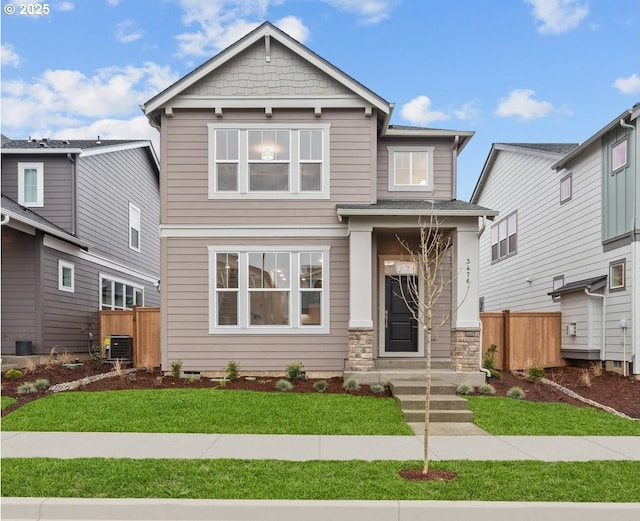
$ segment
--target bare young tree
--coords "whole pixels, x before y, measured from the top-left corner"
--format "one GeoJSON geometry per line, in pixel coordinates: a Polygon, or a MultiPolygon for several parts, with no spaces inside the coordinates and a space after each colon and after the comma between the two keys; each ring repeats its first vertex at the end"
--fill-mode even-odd
{"type": "Polygon", "coordinates": [[[450,232],[442,229],[442,223],[432,211],[428,219],[419,218],[419,244],[416,251],[406,240],[397,237],[409,260],[416,268],[415,276],[406,278],[406,284],[402,279],[402,275],[396,277],[401,297],[414,318],[424,332],[425,340],[426,380],[424,438],[424,462],[422,474],[427,476],[429,468],[429,459],[428,452],[430,419],[429,421],[430,405],[429,400],[431,392],[431,361],[433,332],[447,323],[456,308],[443,309],[441,314],[436,313],[438,302],[445,290],[453,283],[457,276],[454,269],[447,270],[451,257],[452,241],[450,232]]]}

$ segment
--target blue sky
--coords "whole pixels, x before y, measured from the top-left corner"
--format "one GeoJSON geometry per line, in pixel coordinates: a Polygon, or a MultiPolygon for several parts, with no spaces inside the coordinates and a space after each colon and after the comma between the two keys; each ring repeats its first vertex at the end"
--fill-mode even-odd
{"type": "Polygon", "coordinates": [[[2,0],[1,28],[2,58],[2,133],[11,138],[43,137],[58,138],[151,138],[157,147],[158,137],[139,110],[139,105],[267,19],[394,105],[392,123],[477,132],[461,155],[458,167],[458,198],[468,200],[493,142],[582,142],[640,99],[640,6],[637,0],[343,0],[55,0],[47,3],[49,14],[33,15],[20,14],[20,2],[13,2],[15,12],[2,0]]]}

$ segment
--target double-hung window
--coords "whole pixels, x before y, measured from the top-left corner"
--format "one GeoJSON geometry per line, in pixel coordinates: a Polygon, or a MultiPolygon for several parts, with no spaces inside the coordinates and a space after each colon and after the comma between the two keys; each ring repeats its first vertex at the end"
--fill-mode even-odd
{"type": "Polygon", "coordinates": [[[18,163],[18,201],[20,205],[27,207],[44,207],[44,167],[43,163],[18,163]]]}
{"type": "Polygon", "coordinates": [[[134,250],[140,252],[140,242],[141,220],[141,214],[140,209],[133,205],[134,204],[129,203],[129,247],[134,250]]]}
{"type": "Polygon", "coordinates": [[[433,191],[433,155],[434,147],[388,146],[388,191],[433,191]]]}
{"type": "Polygon", "coordinates": [[[298,248],[294,247],[249,247],[245,248],[217,246],[209,248],[210,266],[210,333],[224,334],[271,333],[327,333],[329,329],[328,308],[328,288],[326,283],[328,279],[329,247],[298,248]]]}
{"type": "Polygon", "coordinates": [[[512,213],[494,225],[491,229],[491,249],[492,261],[497,261],[512,255],[516,253],[517,249],[517,212],[512,213]]]}
{"type": "Polygon", "coordinates": [[[302,124],[294,126],[279,124],[262,125],[250,124],[241,127],[227,124],[209,124],[209,198],[245,198],[250,199],[291,198],[323,199],[329,197],[329,137],[330,124],[302,124]]]}

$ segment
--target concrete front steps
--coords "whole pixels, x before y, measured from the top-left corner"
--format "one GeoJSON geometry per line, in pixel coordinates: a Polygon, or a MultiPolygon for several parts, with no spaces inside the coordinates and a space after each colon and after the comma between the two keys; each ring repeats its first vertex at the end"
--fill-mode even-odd
{"type": "MultiPolygon", "coordinates": [[[[455,385],[448,383],[432,381],[430,396],[430,422],[445,423],[473,423],[473,413],[468,410],[468,401],[455,394],[455,385]]],[[[403,413],[404,420],[408,423],[420,423],[425,421],[425,404],[426,382],[422,380],[393,380],[388,383],[393,396],[403,413]]]]}

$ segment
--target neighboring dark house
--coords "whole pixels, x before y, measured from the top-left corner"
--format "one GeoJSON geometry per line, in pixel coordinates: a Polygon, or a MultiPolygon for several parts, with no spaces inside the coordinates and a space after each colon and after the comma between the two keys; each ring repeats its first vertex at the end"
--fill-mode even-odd
{"type": "Polygon", "coordinates": [[[46,354],[54,347],[60,352],[87,353],[92,342],[98,344],[98,311],[102,309],[129,309],[136,305],[159,305],[159,163],[150,141],[116,140],[12,140],[2,136],[1,204],[2,232],[2,286],[1,349],[3,355],[14,355],[18,341],[21,353],[46,354]]]}

